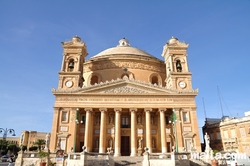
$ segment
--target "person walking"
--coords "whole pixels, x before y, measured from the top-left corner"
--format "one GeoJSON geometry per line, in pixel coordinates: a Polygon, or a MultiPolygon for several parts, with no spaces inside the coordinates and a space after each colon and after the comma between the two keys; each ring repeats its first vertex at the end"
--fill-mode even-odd
{"type": "Polygon", "coordinates": [[[11,157],[9,157],[8,160],[9,163],[8,166],[13,166],[14,159],[11,157]]]}

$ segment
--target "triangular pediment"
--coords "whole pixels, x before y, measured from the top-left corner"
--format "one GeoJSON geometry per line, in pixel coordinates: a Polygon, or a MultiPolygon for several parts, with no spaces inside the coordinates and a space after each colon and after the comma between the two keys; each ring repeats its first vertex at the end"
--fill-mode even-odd
{"type": "Polygon", "coordinates": [[[142,94],[140,95],[146,94],[144,95],[151,94],[157,94],[161,95],[161,94],[165,95],[172,94],[178,94],[182,93],[189,94],[197,94],[197,91],[183,91],[167,89],[166,87],[161,87],[163,86],[159,85],[143,82],[139,80],[123,79],[121,79],[117,78],[119,79],[103,82],[101,82],[98,84],[88,86],[84,86],[80,88],[74,89],[51,89],[54,94],[60,93],[81,94],[131,94],[142,94]]]}
{"type": "Polygon", "coordinates": [[[89,87],[83,87],[80,93],[89,93],[108,94],[140,94],[165,93],[170,93],[173,91],[167,89],[163,87],[155,86],[151,84],[147,84],[145,83],[128,80],[118,80],[120,81],[115,81],[107,83],[102,83],[89,87]]]}

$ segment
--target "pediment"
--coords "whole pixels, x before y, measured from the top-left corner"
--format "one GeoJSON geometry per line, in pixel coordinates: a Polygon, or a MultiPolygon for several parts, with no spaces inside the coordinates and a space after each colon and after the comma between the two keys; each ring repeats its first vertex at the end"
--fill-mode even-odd
{"type": "Polygon", "coordinates": [[[80,87],[75,89],[56,89],[52,88],[52,93],[55,94],[69,94],[67,93],[74,94],[103,94],[135,94],[145,95],[149,94],[166,95],[170,94],[174,95],[181,94],[192,94],[196,95],[198,92],[198,90],[184,91],[186,90],[175,90],[169,89],[160,85],[159,85],[143,82],[139,80],[130,79],[126,78],[122,79],[118,78],[119,79],[103,82],[101,82],[98,84],[87,86],[80,87]]]}
{"type": "Polygon", "coordinates": [[[97,86],[87,87],[82,89],[79,93],[89,93],[106,94],[147,94],[171,93],[171,91],[164,88],[160,88],[148,85],[144,85],[139,83],[126,81],[122,81],[118,83],[116,83],[104,84],[97,86]]]}
{"type": "Polygon", "coordinates": [[[186,133],[183,133],[183,137],[186,138],[192,138],[196,135],[194,134],[196,133],[190,132],[186,133]]]}

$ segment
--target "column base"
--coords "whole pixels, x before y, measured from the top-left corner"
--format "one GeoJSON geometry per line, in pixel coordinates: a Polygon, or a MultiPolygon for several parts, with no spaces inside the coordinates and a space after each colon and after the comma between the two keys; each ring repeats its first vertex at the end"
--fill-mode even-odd
{"type": "Polygon", "coordinates": [[[130,156],[133,157],[137,156],[137,154],[135,153],[131,153],[130,156]]]}
{"type": "Polygon", "coordinates": [[[114,154],[114,157],[118,157],[122,155],[120,154],[114,154]]]}

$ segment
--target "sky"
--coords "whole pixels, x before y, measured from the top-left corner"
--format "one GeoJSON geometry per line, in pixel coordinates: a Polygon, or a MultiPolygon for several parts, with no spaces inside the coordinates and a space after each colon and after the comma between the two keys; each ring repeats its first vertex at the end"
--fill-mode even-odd
{"type": "Polygon", "coordinates": [[[106,49],[116,46],[119,40],[124,37],[129,40],[131,46],[141,49],[162,60],[161,53],[166,42],[173,36],[184,42],[189,44],[188,53],[189,70],[192,74],[193,89],[199,88],[199,92],[196,99],[199,130],[204,125],[205,117],[212,118],[221,118],[223,114],[232,117],[242,117],[246,111],[250,111],[250,71],[248,62],[250,61],[250,0],[206,0],[202,1],[198,0],[171,0],[159,1],[128,0],[124,1],[112,0],[100,1],[94,0],[68,1],[56,0],[50,1],[13,0],[9,1],[0,1],[0,81],[0,128],[14,129],[18,137],[23,130],[33,130],[41,132],[51,132],[53,113],[53,106],[55,99],[51,91],[52,87],[58,88],[58,73],[61,67],[63,49],[60,42],[69,41],[73,36],[78,35],[86,43],[88,52],[87,59],[106,49]]]}

